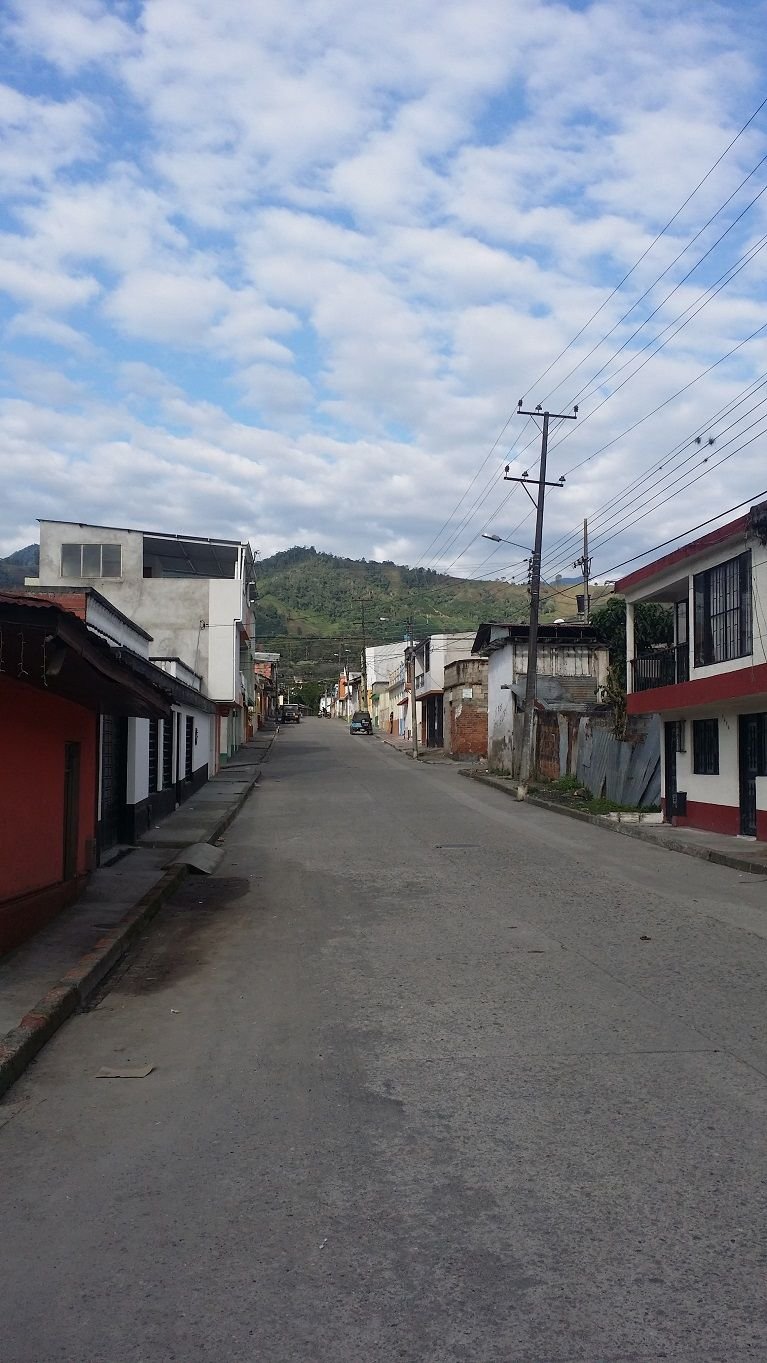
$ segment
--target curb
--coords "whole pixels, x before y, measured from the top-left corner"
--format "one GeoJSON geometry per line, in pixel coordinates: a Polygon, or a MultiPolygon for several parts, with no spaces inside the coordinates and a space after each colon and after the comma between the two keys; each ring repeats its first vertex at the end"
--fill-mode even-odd
{"type": "MultiPolygon", "coordinates": [[[[0,1097],[10,1088],[44,1046],[70,1016],[84,1004],[125,955],[134,941],[190,873],[186,865],[178,865],[167,868],[155,884],[94,947],[66,972],[58,983],[51,987],[13,1029],[0,1038],[0,1097]]],[[[208,839],[210,843],[220,838],[236,817],[260,778],[260,769],[233,807],[221,818],[208,839]]]]}
{"type": "MultiPolygon", "coordinates": [[[[584,811],[568,808],[533,795],[528,795],[525,803],[625,836],[631,837],[661,849],[688,856],[739,871],[767,877],[767,864],[750,860],[706,847],[697,847],[672,839],[660,841],[644,830],[640,824],[624,824],[584,811]]],[[[505,781],[487,774],[463,769],[460,774],[502,792],[516,800],[516,793],[505,781]]]]}

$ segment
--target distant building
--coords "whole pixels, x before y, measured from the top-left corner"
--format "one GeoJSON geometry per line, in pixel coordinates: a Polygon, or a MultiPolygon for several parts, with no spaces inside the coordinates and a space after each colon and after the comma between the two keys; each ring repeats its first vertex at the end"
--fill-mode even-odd
{"type": "Polygon", "coordinates": [[[42,519],[40,523],[40,562],[38,578],[26,580],[28,585],[38,588],[91,585],[152,637],[154,654],[162,658],[177,658],[202,680],[202,692],[216,704],[216,720],[207,757],[211,774],[246,739],[251,731],[255,693],[253,662],[253,608],[256,597],[255,565],[249,544],[243,542],[42,519]]]}

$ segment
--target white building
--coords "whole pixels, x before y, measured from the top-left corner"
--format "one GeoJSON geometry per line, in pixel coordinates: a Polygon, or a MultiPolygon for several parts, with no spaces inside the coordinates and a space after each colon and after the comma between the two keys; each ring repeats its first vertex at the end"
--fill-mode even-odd
{"type": "Polygon", "coordinates": [[[389,694],[389,677],[404,660],[405,642],[391,643],[366,647],[365,655],[369,701],[369,708],[374,725],[388,732],[390,727],[390,716],[394,717],[391,722],[395,733],[397,716],[389,694]]]}
{"type": "Polygon", "coordinates": [[[423,747],[441,747],[443,743],[443,700],[445,667],[449,664],[470,658],[475,636],[473,632],[446,634],[435,634],[414,645],[416,698],[421,704],[420,733],[419,737],[423,747]]]}
{"type": "Polygon", "coordinates": [[[253,641],[253,609],[256,595],[254,559],[248,543],[58,521],[41,520],[39,578],[27,580],[28,586],[43,587],[91,585],[152,636],[154,655],[177,659],[201,679],[202,692],[216,704],[217,715],[207,760],[211,773],[249,736],[254,698],[253,641]]]}
{"type": "MultiPolygon", "coordinates": [[[[523,623],[487,622],[480,625],[471,652],[488,656],[488,764],[493,770],[514,774],[515,734],[515,716],[523,711],[527,676],[529,627],[523,623]]],[[[601,688],[606,684],[610,651],[589,625],[543,624],[539,626],[537,662],[538,695],[546,694],[550,704],[557,695],[564,710],[568,702],[580,705],[597,704],[601,688]]]]}
{"type": "Polygon", "coordinates": [[[763,502],[748,513],[636,570],[616,583],[616,589],[626,597],[628,708],[630,714],[659,713],[663,722],[662,803],[666,820],[711,831],[767,839],[767,504],[763,502]],[[645,602],[667,603],[674,617],[674,644],[637,654],[634,647],[635,606],[645,602]]]}

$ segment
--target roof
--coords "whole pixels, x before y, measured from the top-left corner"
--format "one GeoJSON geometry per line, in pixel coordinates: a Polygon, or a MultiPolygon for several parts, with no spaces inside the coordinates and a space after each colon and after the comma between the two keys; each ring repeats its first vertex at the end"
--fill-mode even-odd
{"type": "Polygon", "coordinates": [[[138,635],[151,642],[154,637],[116,607],[112,602],[95,588],[89,585],[68,586],[64,585],[49,586],[39,585],[14,589],[20,594],[30,594],[55,601],[68,595],[83,595],[92,599],[111,614],[128,626],[138,635]]]}
{"type": "Polygon", "coordinates": [[[643,582],[666,573],[675,566],[686,562],[732,540],[744,539],[767,515],[767,501],[751,506],[748,513],[695,539],[663,556],[633,571],[615,582],[614,591],[623,594],[643,582]]]}
{"type": "Polygon", "coordinates": [[[206,713],[215,713],[216,705],[198,690],[157,666],[154,661],[143,658],[125,646],[112,646],[112,654],[128,667],[158,689],[173,702],[206,713]]]}
{"type": "Polygon", "coordinates": [[[76,522],[51,518],[38,518],[38,524],[48,524],[69,525],[92,529],[117,531],[121,533],[129,533],[140,534],[146,537],[164,540],[189,541],[202,544],[221,545],[239,547],[246,545],[247,541],[217,537],[196,536],[174,532],[164,532],[145,530],[138,527],[125,527],[84,522],[76,522]]]}
{"type": "MultiPolygon", "coordinates": [[[[529,625],[516,622],[488,621],[479,625],[472,647],[472,654],[493,651],[517,640],[527,640],[529,636],[529,625]],[[506,636],[493,640],[492,635],[493,630],[506,630],[506,636]]],[[[584,646],[606,647],[604,641],[591,624],[540,624],[538,630],[538,641],[565,647],[580,644],[584,646]]]]}
{"type": "Polygon", "coordinates": [[[0,624],[6,626],[3,655],[3,673],[11,679],[36,688],[41,695],[53,694],[90,709],[114,714],[144,717],[166,717],[170,712],[170,705],[165,693],[118,658],[107,642],[99,637],[74,613],[48,599],[15,592],[0,592],[0,624]]]}

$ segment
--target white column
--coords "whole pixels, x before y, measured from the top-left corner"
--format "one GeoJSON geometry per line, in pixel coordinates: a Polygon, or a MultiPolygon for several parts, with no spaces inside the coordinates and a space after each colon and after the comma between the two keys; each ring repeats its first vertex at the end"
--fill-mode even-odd
{"type": "Polygon", "coordinates": [[[626,601],[626,669],[627,693],[633,692],[633,670],[631,664],[635,654],[634,604],[626,601]]]}

